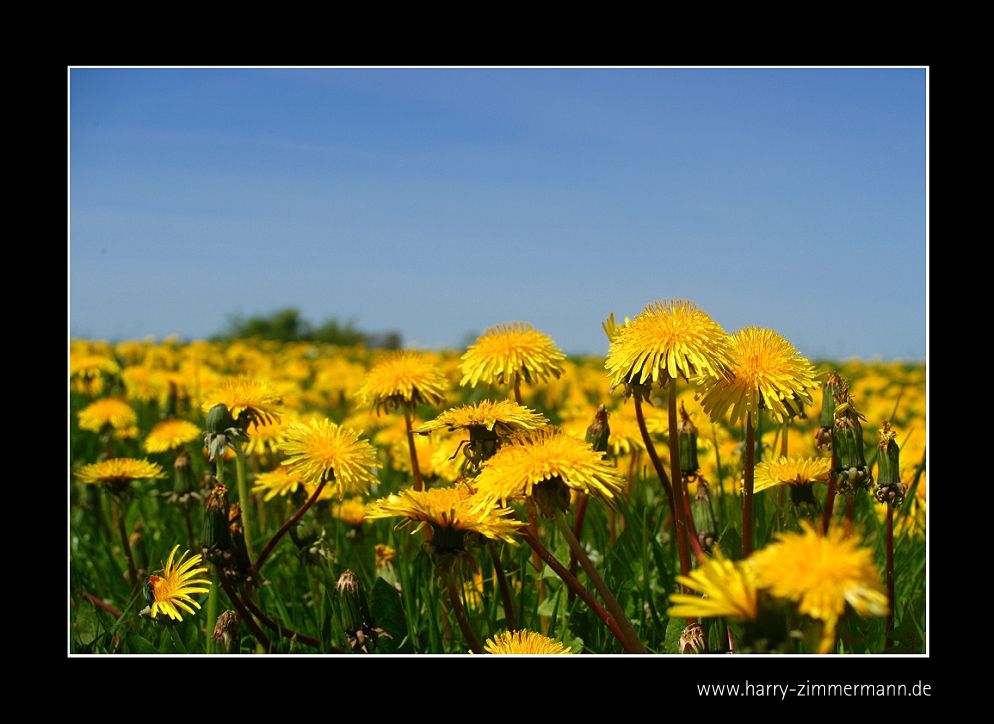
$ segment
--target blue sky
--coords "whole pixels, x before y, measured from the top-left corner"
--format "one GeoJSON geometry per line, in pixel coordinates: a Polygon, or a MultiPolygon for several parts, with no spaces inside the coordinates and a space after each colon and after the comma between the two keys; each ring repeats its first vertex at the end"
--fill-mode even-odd
{"type": "Polygon", "coordinates": [[[608,345],[600,324],[609,314],[634,316],[655,299],[692,299],[731,334],[744,325],[776,329],[808,357],[925,359],[927,326],[927,77],[925,69],[124,69],[74,68],[69,71],[70,336],[117,340],[176,334],[185,339],[202,338],[224,329],[229,314],[264,314],[291,305],[316,324],[333,315],[370,331],[399,330],[408,346],[453,347],[496,323],[530,322],[568,352],[605,354],[608,345]]]}

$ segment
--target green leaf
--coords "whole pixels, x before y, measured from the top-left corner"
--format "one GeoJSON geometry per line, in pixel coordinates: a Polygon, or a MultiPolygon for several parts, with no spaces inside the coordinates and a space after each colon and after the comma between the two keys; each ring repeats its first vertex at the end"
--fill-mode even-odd
{"type": "Polygon", "coordinates": [[[146,639],[134,632],[128,632],[126,635],[126,641],[131,653],[142,654],[154,654],[159,653],[159,649],[146,639]]]}
{"type": "Polygon", "coordinates": [[[79,604],[76,609],[76,632],[79,643],[83,646],[90,646],[100,633],[100,623],[93,605],[88,601],[84,601],[79,604]]]}
{"type": "Polygon", "coordinates": [[[382,578],[377,578],[373,588],[370,607],[376,626],[389,634],[389,637],[381,635],[378,640],[375,652],[384,653],[414,653],[412,643],[408,635],[406,618],[399,592],[382,578]]]}
{"type": "Polygon", "coordinates": [[[669,654],[676,654],[680,653],[679,646],[679,639],[686,626],[685,619],[672,617],[668,620],[666,631],[665,652],[669,654]]]}

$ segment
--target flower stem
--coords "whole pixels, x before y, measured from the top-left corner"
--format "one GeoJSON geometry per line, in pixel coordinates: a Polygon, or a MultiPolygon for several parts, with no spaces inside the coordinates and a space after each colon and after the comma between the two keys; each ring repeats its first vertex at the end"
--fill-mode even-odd
{"type": "Polygon", "coordinates": [[[674,495],[670,481],[648,432],[641,404],[641,398],[637,392],[634,397],[636,415],[640,431],[648,454],[666,495],[672,512],[674,509],[674,495]]]}
{"type": "Polygon", "coordinates": [[[744,472],[742,522],[742,557],[748,557],[753,552],[754,524],[754,479],[755,457],[755,430],[752,423],[752,416],[750,411],[746,416],[745,448],[744,453],[744,472]]]}
{"type": "Polygon", "coordinates": [[[833,457],[833,469],[830,471],[822,522],[823,535],[827,535],[829,530],[832,515],[834,507],[834,502],[836,495],[836,479],[834,469],[834,455],[833,457]]]}
{"type": "Polygon", "coordinates": [[[212,584],[208,595],[206,619],[206,636],[205,649],[207,654],[212,654],[216,653],[212,636],[215,628],[218,615],[218,592],[220,577],[219,567],[215,564],[211,564],[211,572],[212,584]]]}
{"type": "Polygon", "coordinates": [[[629,643],[617,622],[586,588],[542,545],[540,541],[526,529],[522,529],[521,535],[536,554],[549,565],[553,570],[587,605],[604,623],[625,649],[627,653],[636,653],[629,643]]]}
{"type": "Polygon", "coordinates": [[[488,548],[494,568],[505,614],[505,622],[509,631],[513,632],[517,630],[516,618],[514,612],[514,606],[506,576],[500,558],[500,554],[497,548],[497,543],[491,539],[488,544],[488,548]]]}
{"type": "Polygon", "coordinates": [[[449,566],[448,577],[448,588],[449,596],[453,611],[460,628],[470,647],[473,653],[482,654],[484,650],[466,614],[462,604],[455,572],[455,565],[449,566]]]}
{"type": "Polygon", "coordinates": [[[245,459],[244,453],[239,449],[236,453],[236,465],[238,496],[241,507],[241,515],[245,541],[249,559],[255,558],[252,547],[252,526],[251,526],[253,514],[251,510],[251,505],[248,494],[245,459]]]}
{"type": "MultiPolygon", "coordinates": [[[[889,609],[886,619],[885,633],[889,635],[893,628],[895,605],[895,575],[893,529],[894,510],[888,501],[886,513],[886,580],[889,609]]],[[[885,639],[884,650],[889,646],[890,641],[885,639]]]]}
{"type": "Polygon", "coordinates": [[[125,520],[127,510],[127,506],[121,500],[118,504],[118,513],[117,517],[119,532],[121,536],[123,549],[128,563],[129,581],[133,592],[139,584],[137,571],[129,541],[125,520]]]}
{"type": "Polygon", "coordinates": [[[624,612],[577,540],[565,519],[564,515],[561,511],[556,513],[556,522],[561,532],[592,583],[604,602],[607,609],[616,620],[635,653],[648,653],[624,612]]]}
{"type": "MultiPolygon", "coordinates": [[[[589,494],[582,494],[577,504],[574,516],[574,535],[579,540],[582,534],[582,530],[589,498],[589,494]]],[[[569,572],[576,577],[578,568],[578,561],[575,555],[571,552],[569,563],[569,572]]],[[[614,537],[613,533],[614,525],[614,511],[609,512],[612,533],[611,538],[612,545],[614,542],[614,537]]],[[[568,600],[572,601],[575,595],[571,590],[568,596],[568,600]]]]}
{"type": "Polygon", "coordinates": [[[668,382],[668,430],[671,477],[674,501],[674,514],[677,536],[677,540],[682,576],[688,576],[691,570],[688,525],[684,502],[685,492],[683,487],[680,460],[676,399],[676,380],[672,378],[668,382]]]}
{"type": "Polygon", "coordinates": [[[328,480],[323,477],[320,483],[311,496],[298,511],[291,516],[269,541],[257,560],[254,567],[257,571],[261,571],[262,566],[267,559],[275,545],[279,540],[293,525],[297,523],[304,514],[316,501],[328,480]]]}
{"type": "Polygon", "coordinates": [[[409,450],[410,454],[414,488],[415,491],[423,491],[423,485],[416,450],[410,411],[405,406],[404,413],[409,450]]]}

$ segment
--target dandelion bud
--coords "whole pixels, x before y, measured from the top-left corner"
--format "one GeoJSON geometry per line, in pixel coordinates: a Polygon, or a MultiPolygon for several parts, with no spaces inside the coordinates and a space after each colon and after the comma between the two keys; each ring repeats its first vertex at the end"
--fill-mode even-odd
{"type": "Polygon", "coordinates": [[[356,575],[350,570],[346,570],[335,585],[341,597],[342,605],[342,624],[352,650],[359,648],[364,652],[368,653],[367,642],[375,642],[377,635],[383,631],[373,627],[373,622],[363,588],[356,575]]]}
{"type": "Polygon", "coordinates": [[[198,488],[196,478],[192,466],[192,458],[189,452],[183,450],[177,457],[174,463],[174,484],[173,493],[176,498],[182,498],[196,492],[198,488]]]}
{"type": "Polygon", "coordinates": [[[222,653],[239,653],[240,647],[240,617],[238,613],[230,610],[226,610],[220,614],[217,620],[214,631],[212,635],[212,639],[217,642],[222,653]]]}
{"type": "Polygon", "coordinates": [[[208,413],[206,419],[206,432],[211,435],[223,434],[228,429],[234,426],[234,421],[227,407],[223,404],[217,404],[212,407],[208,413]]]}
{"type": "Polygon", "coordinates": [[[695,474],[699,469],[697,439],[698,441],[698,430],[691,420],[682,402],[680,412],[681,417],[677,427],[680,455],[681,471],[686,476],[695,474]]]}
{"type": "Polygon", "coordinates": [[[555,518],[557,512],[568,512],[571,500],[570,489],[560,477],[556,476],[535,485],[532,490],[532,499],[537,505],[541,514],[548,518],[555,518]]]}
{"type": "Polygon", "coordinates": [[[219,553],[230,549],[231,545],[229,525],[229,511],[228,490],[226,486],[221,483],[216,483],[206,502],[200,544],[204,548],[211,554],[219,553]]]}
{"type": "Polygon", "coordinates": [[[882,428],[879,433],[880,439],[878,446],[878,479],[874,497],[880,502],[899,506],[903,500],[905,490],[900,478],[900,449],[895,439],[897,434],[890,428],[890,423],[884,420],[882,428]]]}
{"type": "Polygon", "coordinates": [[[232,568],[237,571],[245,572],[252,566],[248,553],[244,530],[240,505],[236,503],[230,506],[229,515],[229,530],[232,553],[232,568]]]}
{"type": "Polygon", "coordinates": [[[841,391],[835,395],[834,427],[832,434],[832,442],[834,469],[839,486],[839,491],[844,493],[869,487],[873,481],[872,475],[866,465],[864,454],[861,421],[865,421],[865,417],[855,409],[847,386],[844,385],[841,391]]]}
{"type": "Polygon", "coordinates": [[[608,422],[608,414],[603,404],[598,407],[594,421],[587,429],[585,438],[587,443],[591,445],[595,451],[602,453],[606,453],[608,449],[608,444],[610,433],[610,428],[608,422]]]}
{"type": "Polygon", "coordinates": [[[831,445],[831,436],[834,425],[835,395],[839,393],[843,385],[841,377],[836,372],[830,372],[827,377],[823,387],[822,406],[819,429],[815,432],[816,444],[820,450],[831,445]]]}

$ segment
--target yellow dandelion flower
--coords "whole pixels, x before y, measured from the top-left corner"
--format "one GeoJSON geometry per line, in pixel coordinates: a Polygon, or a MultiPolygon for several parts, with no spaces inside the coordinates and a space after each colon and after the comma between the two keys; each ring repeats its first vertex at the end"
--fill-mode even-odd
{"type": "Polygon", "coordinates": [[[91,395],[100,394],[104,388],[104,376],[114,375],[121,371],[116,361],[107,356],[96,354],[80,354],[70,351],[70,380],[74,382],[75,389],[79,392],[91,395]]]}
{"type": "Polygon", "coordinates": [[[252,489],[252,493],[264,493],[264,501],[268,501],[278,495],[285,496],[296,491],[300,486],[304,485],[304,480],[299,476],[290,472],[286,467],[280,467],[275,470],[258,474],[252,489]]]}
{"type": "Polygon", "coordinates": [[[131,458],[113,458],[105,461],[84,466],[76,475],[86,483],[120,487],[134,480],[166,478],[166,474],[160,465],[146,460],[139,460],[131,458]]]}
{"type": "Polygon", "coordinates": [[[688,379],[705,373],[721,377],[727,376],[731,365],[728,335],[714,320],[692,302],[683,300],[669,300],[648,305],[635,319],[615,329],[606,364],[615,385],[625,382],[644,384],[649,380],[662,382],[682,376],[688,379]]]}
{"type": "Polygon", "coordinates": [[[365,518],[366,509],[362,497],[356,496],[337,504],[332,504],[331,509],[332,516],[348,523],[353,526],[358,526],[362,524],[365,518]]]}
{"type": "Polygon", "coordinates": [[[669,616],[677,618],[688,617],[730,617],[742,619],[755,620],[757,616],[757,590],[754,576],[749,564],[744,562],[734,562],[724,558],[719,548],[714,558],[709,559],[699,568],[694,570],[687,576],[676,576],[678,582],[702,594],[705,598],[679,593],[670,595],[670,601],[675,604],[667,612],[669,616]]]}
{"type": "Polygon", "coordinates": [[[518,545],[511,535],[526,524],[515,520],[506,520],[511,510],[492,506],[474,507],[476,502],[471,488],[464,483],[447,488],[436,488],[423,491],[408,489],[375,502],[366,509],[366,518],[371,519],[394,517],[406,518],[398,528],[413,520],[418,523],[411,534],[418,532],[426,525],[431,525],[434,533],[432,543],[450,550],[464,550],[465,534],[478,534],[493,539],[502,539],[513,545],[518,545]]]}
{"type": "Polygon", "coordinates": [[[400,406],[412,408],[422,404],[436,407],[444,404],[448,382],[431,361],[417,352],[408,350],[391,353],[377,363],[371,368],[357,394],[368,405],[379,411],[385,407],[388,411],[400,406]]]}
{"type": "Polygon", "coordinates": [[[94,402],[78,413],[79,428],[98,433],[102,431],[105,426],[109,425],[116,430],[128,430],[137,425],[137,415],[126,401],[116,398],[104,398],[94,402]]]}
{"type": "Polygon", "coordinates": [[[753,427],[758,424],[758,411],[761,406],[767,408],[777,421],[781,422],[800,413],[802,403],[813,405],[811,391],[819,386],[815,380],[816,370],[787,340],[772,330],[747,327],[731,337],[733,360],[732,377],[707,375],[701,390],[703,408],[715,420],[721,419],[731,408],[731,424],[736,425],[750,413],[753,427]]]}
{"type": "Polygon", "coordinates": [[[870,549],[861,547],[858,535],[847,539],[842,527],[832,527],[827,535],[823,536],[805,520],[802,524],[804,533],[778,533],[779,540],[750,557],[758,587],[768,589],[773,596],[797,602],[800,613],[822,621],[824,625],[818,653],[829,653],[834,642],[836,625],[847,603],[860,615],[885,616],[888,611],[888,600],[870,549]]]}
{"type": "Polygon", "coordinates": [[[179,448],[186,443],[191,442],[201,437],[202,433],[198,426],[186,420],[178,419],[168,419],[159,423],[152,428],[145,440],[145,450],[150,453],[160,453],[179,448]]]}
{"type": "Polygon", "coordinates": [[[369,469],[376,465],[375,449],[368,442],[359,439],[359,434],[349,428],[341,427],[326,419],[312,419],[309,424],[291,424],[285,432],[285,440],[280,447],[289,457],[281,463],[309,482],[318,483],[324,479],[335,482],[340,500],[347,490],[356,489],[366,492],[369,485],[377,481],[369,469]]]}
{"type": "Polygon", "coordinates": [[[192,599],[191,594],[209,593],[210,580],[196,578],[197,575],[208,572],[206,568],[193,568],[201,562],[201,555],[196,555],[184,561],[189,552],[184,553],[174,565],[174,557],[179,547],[177,544],[172,550],[162,571],[162,575],[152,575],[148,578],[154,601],[151,605],[151,617],[155,618],[160,611],[174,620],[183,621],[179,609],[191,614],[196,613],[191,606],[199,609],[201,605],[192,599]]]}
{"type": "Polygon", "coordinates": [[[377,570],[391,565],[396,555],[396,550],[389,545],[381,544],[376,544],[374,548],[375,562],[375,566],[377,570]]]}
{"type": "Polygon", "coordinates": [[[520,630],[516,632],[506,632],[487,640],[484,648],[487,653],[501,655],[560,655],[571,654],[571,647],[564,647],[562,643],[554,640],[539,633],[520,630]]]}
{"type": "Polygon", "coordinates": [[[529,434],[515,436],[491,458],[481,473],[474,481],[482,506],[495,504],[499,501],[502,506],[512,499],[531,496],[535,487],[546,482],[562,482],[569,488],[609,500],[624,490],[625,483],[615,468],[604,461],[601,455],[585,442],[569,436],[556,427],[547,426],[529,434]]]}
{"type": "Polygon", "coordinates": [[[233,420],[237,420],[244,415],[246,422],[261,420],[269,421],[280,416],[281,412],[279,405],[280,398],[271,384],[252,378],[237,378],[222,381],[206,395],[202,404],[202,411],[208,413],[215,405],[223,404],[231,414],[233,420]]]}
{"type": "Polygon", "coordinates": [[[442,413],[435,420],[425,423],[414,430],[418,433],[425,434],[446,428],[451,432],[461,429],[468,429],[474,427],[481,427],[502,437],[507,437],[519,432],[535,430],[549,424],[544,416],[510,400],[495,401],[483,400],[477,403],[454,408],[442,413]]]}
{"type": "Polygon", "coordinates": [[[505,384],[513,388],[523,380],[531,384],[560,376],[565,355],[555,347],[552,339],[533,328],[530,324],[515,322],[511,324],[502,324],[489,328],[462,357],[461,369],[464,374],[459,385],[475,387],[479,381],[489,384],[505,384]]]}
{"type": "Polygon", "coordinates": [[[799,459],[782,457],[776,462],[762,462],[755,467],[755,477],[754,492],[759,492],[782,484],[792,486],[810,485],[816,482],[827,482],[831,463],[830,458],[805,458],[799,459]]]}

